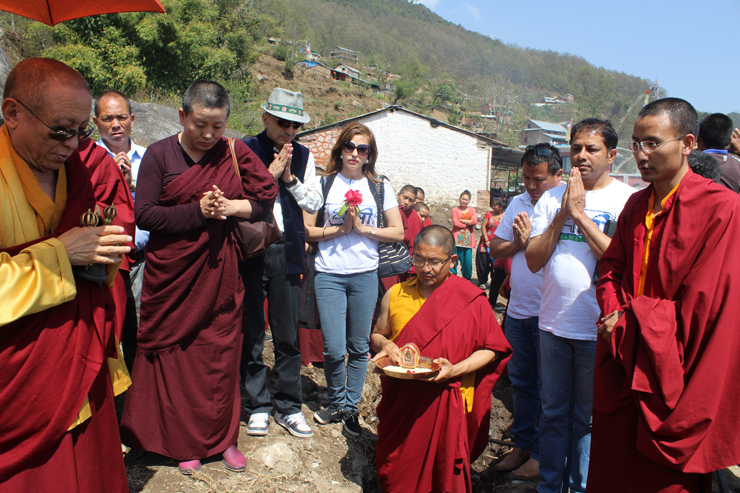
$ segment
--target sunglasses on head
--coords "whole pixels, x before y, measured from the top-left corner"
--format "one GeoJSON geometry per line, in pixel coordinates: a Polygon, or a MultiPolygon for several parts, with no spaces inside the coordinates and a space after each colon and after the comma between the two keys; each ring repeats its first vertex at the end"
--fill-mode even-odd
{"type": "Polygon", "coordinates": [[[93,132],[95,128],[94,126],[90,125],[84,130],[76,130],[69,128],[57,126],[52,127],[45,122],[40,118],[29,108],[25,104],[18,100],[15,100],[23,107],[34,117],[49,129],[49,137],[54,140],[61,141],[65,141],[77,136],[78,140],[82,140],[90,136],[93,132]]]}
{"type": "Polygon", "coordinates": [[[286,129],[292,126],[296,130],[300,129],[303,125],[303,123],[281,119],[277,119],[277,123],[281,128],[286,129]]]}
{"type": "Polygon", "coordinates": [[[367,156],[370,152],[370,146],[365,144],[355,145],[354,143],[347,141],[342,146],[342,152],[352,153],[356,148],[358,155],[367,156]]]}
{"type": "Polygon", "coordinates": [[[530,145],[525,148],[525,152],[534,151],[535,154],[541,157],[549,158],[550,156],[554,156],[557,161],[561,162],[561,157],[548,147],[539,145],[530,145]]]}

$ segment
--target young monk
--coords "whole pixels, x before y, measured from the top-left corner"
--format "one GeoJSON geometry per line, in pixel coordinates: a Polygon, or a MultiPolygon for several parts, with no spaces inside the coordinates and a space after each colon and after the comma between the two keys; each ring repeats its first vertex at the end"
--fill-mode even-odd
{"type": "Polygon", "coordinates": [[[432,381],[400,380],[385,376],[381,377],[383,397],[376,410],[379,419],[376,466],[383,492],[425,492],[433,491],[456,492],[471,491],[470,465],[486,447],[492,388],[512,352],[482,291],[462,278],[450,275],[450,264],[456,260],[454,238],[448,229],[434,224],[421,231],[415,238],[416,249],[413,258],[417,277],[393,286],[383,299],[377,324],[371,336],[372,349],[377,352],[374,362],[389,356],[393,362],[399,362],[399,348],[411,342],[417,345],[422,356],[430,357],[442,367],[432,381]]]}

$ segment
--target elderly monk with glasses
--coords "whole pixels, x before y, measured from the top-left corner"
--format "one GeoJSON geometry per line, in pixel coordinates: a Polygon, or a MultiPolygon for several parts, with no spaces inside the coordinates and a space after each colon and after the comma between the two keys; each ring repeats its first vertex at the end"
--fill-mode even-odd
{"type": "Polygon", "coordinates": [[[371,336],[372,349],[376,352],[374,363],[388,357],[397,366],[400,354],[399,347],[414,342],[422,356],[431,358],[442,367],[437,375],[427,381],[403,380],[381,376],[382,399],[377,408],[379,418],[376,466],[383,492],[471,491],[470,465],[480,454],[487,444],[492,389],[512,353],[483,291],[460,277],[450,275],[450,265],[456,260],[454,238],[447,228],[433,224],[416,235],[413,260],[418,276],[393,286],[384,296],[377,324],[371,336]]]}
{"type": "Polygon", "coordinates": [[[117,225],[81,227],[82,214],[91,219],[96,203],[88,171],[76,150],[81,139],[88,136],[91,102],[90,90],[81,75],[66,65],[53,59],[31,58],[21,62],[9,73],[4,89],[2,108],[5,124],[0,130],[0,297],[3,308],[0,315],[0,492],[41,491],[87,492],[91,491],[128,492],[112,395],[124,391],[130,383],[113,333],[114,305],[109,287],[117,273],[121,257],[129,252],[132,239],[117,225]],[[92,264],[104,264],[107,283],[91,281],[77,275],[92,264]]]}

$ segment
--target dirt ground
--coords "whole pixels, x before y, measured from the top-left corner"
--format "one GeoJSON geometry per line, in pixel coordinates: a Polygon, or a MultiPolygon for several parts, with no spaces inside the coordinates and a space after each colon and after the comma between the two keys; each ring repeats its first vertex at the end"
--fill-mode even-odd
{"type": "MultiPolygon", "coordinates": [[[[268,437],[251,437],[246,434],[246,425],[242,422],[238,446],[247,458],[247,472],[239,474],[228,472],[222,464],[220,456],[205,460],[199,472],[190,477],[180,475],[175,461],[155,454],[129,449],[124,456],[131,493],[162,493],[323,492],[330,493],[381,492],[374,466],[377,420],[374,410],[381,398],[379,376],[373,373],[370,363],[360,408],[360,422],[364,430],[360,437],[354,438],[343,432],[341,423],[321,426],[314,422],[313,415],[328,399],[323,371],[319,366],[302,367],[304,399],[303,411],[314,432],[314,437],[306,439],[293,437],[271,419],[268,437]]],[[[474,492],[526,493],[535,491],[536,481],[519,481],[504,473],[497,473],[490,467],[510,448],[491,442],[482,455],[472,466],[474,492]]],[[[509,379],[504,375],[494,389],[489,439],[511,440],[512,394],[509,379]]],[[[740,492],[740,468],[724,471],[731,492],[740,492]]],[[[267,364],[271,369],[274,362],[271,342],[267,342],[264,355],[267,364]]],[[[268,384],[274,393],[276,381],[274,371],[268,373],[268,384]]],[[[714,492],[721,492],[715,478],[714,492]]]]}

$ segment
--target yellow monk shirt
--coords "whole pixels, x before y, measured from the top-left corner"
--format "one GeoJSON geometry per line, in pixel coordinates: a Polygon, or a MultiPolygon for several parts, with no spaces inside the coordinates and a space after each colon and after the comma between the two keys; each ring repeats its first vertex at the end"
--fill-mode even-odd
{"type": "MultiPolygon", "coordinates": [[[[389,319],[391,330],[391,335],[390,340],[396,343],[396,340],[406,325],[416,314],[420,310],[426,299],[423,294],[417,278],[415,277],[405,282],[397,283],[391,287],[389,301],[389,319]]],[[[468,412],[472,411],[475,379],[476,374],[473,372],[463,376],[461,383],[461,392],[468,412]]]]}
{"type": "MultiPolygon", "coordinates": [[[[64,245],[58,240],[53,238],[27,247],[14,257],[0,251],[0,298],[4,306],[0,313],[0,328],[25,316],[41,312],[74,299],[77,293],[72,268],[64,245]]],[[[67,201],[67,180],[64,166],[59,168],[54,201],[43,191],[35,176],[25,161],[14,151],[6,126],[1,126],[0,131],[0,248],[7,248],[39,239],[54,232],[59,226],[67,201]]],[[[117,396],[131,385],[118,343],[116,345],[118,358],[107,358],[114,390],[117,396]]],[[[89,402],[86,400],[70,429],[91,417],[89,402]]],[[[112,272],[114,277],[117,269],[112,272]]]]}

